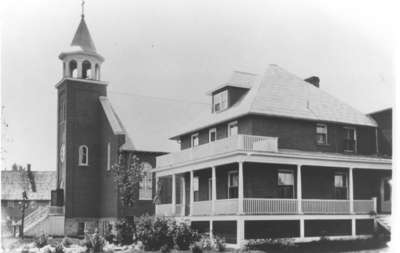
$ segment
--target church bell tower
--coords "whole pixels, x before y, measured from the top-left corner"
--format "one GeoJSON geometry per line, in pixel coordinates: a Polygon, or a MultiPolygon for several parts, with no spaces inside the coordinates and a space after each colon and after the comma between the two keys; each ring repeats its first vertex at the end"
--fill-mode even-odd
{"type": "Polygon", "coordinates": [[[71,231],[78,231],[80,225],[98,217],[99,193],[100,177],[99,173],[101,150],[101,106],[98,97],[107,95],[107,82],[101,81],[101,69],[104,59],[97,51],[89,31],[82,8],[82,13],[80,22],[69,48],[60,54],[59,58],[62,62],[62,78],[56,85],[58,97],[57,142],[58,155],[57,162],[57,192],[61,193],[62,197],[56,197],[57,205],[65,205],[65,232],[67,236],[71,231]],[[59,199],[63,199],[60,204],[59,199]]]}

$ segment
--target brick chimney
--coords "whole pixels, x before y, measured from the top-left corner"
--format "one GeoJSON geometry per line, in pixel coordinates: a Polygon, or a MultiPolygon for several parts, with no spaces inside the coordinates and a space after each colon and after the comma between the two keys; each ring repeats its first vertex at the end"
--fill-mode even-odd
{"type": "Polygon", "coordinates": [[[319,77],[315,76],[312,76],[303,80],[313,85],[318,88],[320,87],[320,81],[319,77]]]}

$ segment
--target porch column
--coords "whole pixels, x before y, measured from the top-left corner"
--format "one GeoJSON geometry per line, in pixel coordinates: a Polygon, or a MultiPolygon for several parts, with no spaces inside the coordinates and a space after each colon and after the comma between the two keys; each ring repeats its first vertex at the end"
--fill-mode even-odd
{"type": "Polygon", "coordinates": [[[212,194],[211,198],[212,202],[212,212],[213,214],[215,213],[215,209],[216,193],[216,169],[214,165],[211,169],[212,169],[212,194]]]}
{"type": "Polygon", "coordinates": [[[353,193],[353,168],[349,168],[349,196],[350,206],[349,204],[350,208],[350,213],[353,213],[354,211],[354,203],[353,198],[354,200],[353,193]]]}
{"type": "Polygon", "coordinates": [[[175,217],[176,211],[176,174],[173,174],[172,177],[172,215],[174,215],[175,217]]]}
{"type": "Polygon", "coordinates": [[[304,227],[304,222],[305,222],[303,218],[300,218],[300,234],[299,232],[300,238],[304,238],[304,230],[305,232],[304,227]]]}
{"type": "Polygon", "coordinates": [[[298,213],[302,213],[302,182],[301,165],[297,165],[297,195],[298,209],[298,213]]]}
{"type": "Polygon", "coordinates": [[[243,214],[243,206],[244,192],[244,188],[243,171],[243,162],[241,161],[239,162],[238,175],[239,179],[238,186],[238,212],[239,214],[243,214]]]}
{"type": "Polygon", "coordinates": [[[354,217],[351,221],[351,234],[352,236],[356,236],[356,220],[354,217]]]}
{"type": "Polygon", "coordinates": [[[245,237],[244,232],[244,219],[242,217],[239,217],[238,221],[237,219],[237,243],[236,241],[237,246],[241,246],[242,242],[243,242],[245,237]]]}
{"type": "Polygon", "coordinates": [[[209,230],[210,232],[209,233],[211,242],[212,242],[214,237],[213,232],[213,220],[210,220],[209,225],[209,230]]]}
{"type": "Polygon", "coordinates": [[[182,217],[185,216],[186,202],[186,192],[185,181],[185,177],[181,177],[181,202],[182,206],[181,211],[181,215],[182,217]]]}
{"type": "Polygon", "coordinates": [[[190,210],[189,212],[190,216],[192,215],[193,209],[194,193],[193,180],[194,182],[194,174],[193,170],[191,171],[190,172],[190,210]]]}

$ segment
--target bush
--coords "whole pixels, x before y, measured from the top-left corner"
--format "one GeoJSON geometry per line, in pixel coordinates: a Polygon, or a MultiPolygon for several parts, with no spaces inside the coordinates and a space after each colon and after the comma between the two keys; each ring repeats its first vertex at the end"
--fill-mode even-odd
{"type": "Polygon", "coordinates": [[[62,244],[63,243],[59,243],[55,248],[55,253],[64,253],[64,248],[62,244]]]}
{"type": "Polygon", "coordinates": [[[69,237],[64,237],[61,242],[61,245],[59,245],[67,248],[69,248],[73,243],[72,239],[68,238],[69,237]]]}
{"type": "Polygon", "coordinates": [[[202,253],[203,251],[202,247],[198,246],[200,245],[194,244],[191,248],[191,252],[194,253],[202,253]]]}
{"type": "MultiPolygon", "coordinates": [[[[133,243],[133,237],[135,230],[135,228],[133,220],[125,218],[123,218],[119,220],[118,221],[115,226],[116,226],[117,234],[116,239],[118,243],[124,245],[128,245],[133,243]]],[[[111,233],[111,237],[113,238],[114,237],[111,233]]]]}
{"type": "Polygon", "coordinates": [[[177,224],[173,232],[173,239],[175,246],[178,250],[189,250],[190,245],[196,241],[197,241],[201,238],[197,232],[192,231],[190,227],[185,223],[179,223],[181,224],[177,224]]]}
{"type": "Polygon", "coordinates": [[[39,237],[35,238],[34,242],[36,246],[36,247],[41,248],[47,245],[48,243],[48,236],[43,233],[39,237]]]}
{"type": "Polygon", "coordinates": [[[226,245],[225,238],[217,236],[215,236],[214,239],[214,249],[219,252],[225,251],[226,249],[226,245]]]}
{"type": "Polygon", "coordinates": [[[296,245],[292,239],[257,239],[253,240],[249,240],[247,244],[247,247],[251,250],[262,250],[267,251],[272,249],[276,249],[280,250],[282,249],[287,250],[287,249],[296,247],[296,245]]]}
{"type": "Polygon", "coordinates": [[[150,216],[146,215],[142,216],[136,226],[136,240],[143,242],[144,250],[149,251],[153,251],[160,250],[161,247],[170,249],[174,246],[173,238],[173,234],[176,224],[174,221],[163,218],[158,217],[154,218],[150,216]]]}
{"type": "Polygon", "coordinates": [[[105,244],[105,241],[103,237],[99,235],[97,231],[96,230],[94,234],[85,233],[85,236],[83,242],[83,246],[86,246],[88,250],[92,248],[94,252],[102,252],[105,244]]]}

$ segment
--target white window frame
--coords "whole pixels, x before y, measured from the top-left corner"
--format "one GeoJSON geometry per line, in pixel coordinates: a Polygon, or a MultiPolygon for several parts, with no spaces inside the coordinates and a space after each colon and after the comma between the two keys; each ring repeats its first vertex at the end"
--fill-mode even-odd
{"type": "Polygon", "coordinates": [[[319,135],[325,135],[325,142],[323,143],[319,143],[317,140],[317,144],[320,145],[328,145],[328,128],[327,124],[319,123],[317,123],[316,128],[316,134],[319,135]],[[323,131],[320,131],[321,130],[323,131]]]}
{"type": "Polygon", "coordinates": [[[141,181],[140,180],[139,196],[139,200],[152,200],[153,180],[152,170],[153,168],[151,164],[147,162],[142,162],[141,164],[143,175],[143,177],[141,181]]]}
{"type": "Polygon", "coordinates": [[[87,145],[81,145],[78,150],[79,154],[79,160],[78,162],[79,166],[88,166],[89,153],[89,149],[88,149],[87,145]],[[83,148],[87,149],[86,150],[86,159],[85,163],[82,162],[83,154],[83,148]]]}
{"type": "Polygon", "coordinates": [[[334,172],[334,187],[337,188],[346,188],[347,190],[348,186],[348,182],[347,178],[346,173],[342,172],[334,172]],[[341,176],[343,180],[343,186],[340,187],[335,185],[335,180],[336,176],[341,176]]]}
{"type": "Polygon", "coordinates": [[[193,200],[195,201],[199,201],[200,184],[200,177],[198,176],[194,176],[193,179],[193,200]],[[194,181],[197,181],[197,191],[194,186],[194,185],[194,181]]]}
{"type": "MultiPolygon", "coordinates": [[[[228,190],[227,191],[228,195],[228,199],[231,199],[230,193],[229,189],[231,188],[230,178],[232,174],[237,174],[238,178],[239,176],[238,170],[230,170],[232,171],[228,171],[227,176],[227,181],[228,179],[227,186],[228,190]]],[[[239,188],[239,177],[238,179],[238,183],[237,187],[239,188]]],[[[232,187],[234,187],[233,185],[232,187]]]]}
{"type": "Polygon", "coordinates": [[[278,187],[282,186],[283,187],[288,186],[292,186],[292,196],[295,196],[295,180],[296,180],[294,171],[293,170],[283,169],[278,169],[277,176],[277,185],[278,187]],[[279,173],[282,173],[291,174],[293,178],[293,184],[291,185],[279,184],[279,173]]]}
{"type": "Polygon", "coordinates": [[[238,135],[239,133],[238,121],[234,121],[229,123],[228,124],[227,128],[228,126],[227,132],[228,130],[228,137],[233,136],[231,132],[231,127],[235,125],[236,125],[237,131],[238,132],[234,135],[238,135]]]}
{"type": "Polygon", "coordinates": [[[111,169],[111,145],[109,141],[107,144],[107,171],[110,171],[111,169]]]}
{"type": "Polygon", "coordinates": [[[200,134],[196,133],[192,135],[191,136],[191,147],[193,148],[199,146],[199,135],[200,134]],[[194,138],[196,138],[197,136],[197,145],[194,145],[194,138]]]}
{"type": "Polygon", "coordinates": [[[346,131],[349,130],[353,130],[354,132],[354,150],[350,150],[344,149],[345,152],[350,152],[357,153],[357,131],[355,127],[344,127],[345,131],[344,140],[348,140],[346,138],[346,131]]]}
{"type": "Polygon", "coordinates": [[[228,90],[223,90],[225,91],[222,91],[213,95],[213,111],[215,112],[219,112],[224,110],[228,108],[228,90]],[[216,110],[216,105],[218,104],[220,105],[218,110],[216,110]]]}
{"type": "Polygon", "coordinates": [[[209,130],[209,142],[214,142],[217,140],[217,129],[215,128],[213,128],[209,130]],[[215,137],[214,141],[211,140],[211,134],[214,133],[215,133],[215,137]]]}

